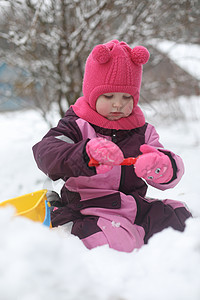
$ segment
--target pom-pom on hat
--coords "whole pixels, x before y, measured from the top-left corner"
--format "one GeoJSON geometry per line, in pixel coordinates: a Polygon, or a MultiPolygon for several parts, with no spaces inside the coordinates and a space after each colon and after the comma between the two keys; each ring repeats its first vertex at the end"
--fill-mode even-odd
{"type": "MultiPolygon", "coordinates": [[[[84,100],[92,110],[96,113],[96,102],[99,96],[105,93],[115,93],[113,92],[127,93],[133,96],[134,102],[133,114],[135,113],[137,120],[125,128],[126,129],[131,129],[135,127],[139,127],[145,123],[143,114],[137,105],[139,99],[142,76],[142,68],[143,64],[147,63],[149,59],[149,52],[144,46],[137,46],[132,49],[124,42],[120,42],[117,40],[113,40],[105,44],[96,45],[88,57],[86,62],[83,83],[83,91],[82,104],[84,100]]],[[[118,127],[115,129],[123,129],[121,125],[116,125],[116,122],[122,123],[121,120],[107,122],[106,128],[114,128],[113,126],[118,127]]],[[[82,114],[77,106],[81,104],[79,100],[73,107],[75,112],[78,116],[83,117],[83,111],[82,114]]],[[[86,116],[88,121],[100,126],[96,120],[97,115],[94,121],[91,121],[91,117],[86,116]]],[[[85,113],[84,116],[86,120],[85,113]]]]}

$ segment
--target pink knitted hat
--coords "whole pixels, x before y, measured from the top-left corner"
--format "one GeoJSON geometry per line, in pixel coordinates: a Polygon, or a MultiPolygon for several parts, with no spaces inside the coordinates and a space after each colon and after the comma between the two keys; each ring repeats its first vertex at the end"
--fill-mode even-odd
{"type": "Polygon", "coordinates": [[[91,123],[101,127],[112,129],[122,129],[126,130],[136,128],[144,125],[145,121],[143,113],[137,104],[139,99],[142,76],[142,65],[148,62],[149,56],[148,50],[142,46],[137,46],[132,49],[124,42],[120,42],[117,40],[113,40],[105,44],[97,45],[92,51],[88,57],[85,67],[85,72],[83,82],[83,97],[80,97],[72,107],[75,113],[80,117],[91,123]],[[133,112],[128,117],[113,121],[107,119],[96,112],[96,101],[99,96],[105,93],[115,93],[113,92],[128,93],[133,96],[134,102],[133,112]]]}

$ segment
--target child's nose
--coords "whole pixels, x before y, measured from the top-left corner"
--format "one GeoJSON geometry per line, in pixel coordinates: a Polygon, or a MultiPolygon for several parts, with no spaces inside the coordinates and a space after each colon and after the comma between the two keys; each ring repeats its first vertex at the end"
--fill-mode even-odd
{"type": "Polygon", "coordinates": [[[120,108],[122,107],[122,101],[120,99],[116,99],[115,101],[114,99],[113,106],[113,107],[120,108]]]}

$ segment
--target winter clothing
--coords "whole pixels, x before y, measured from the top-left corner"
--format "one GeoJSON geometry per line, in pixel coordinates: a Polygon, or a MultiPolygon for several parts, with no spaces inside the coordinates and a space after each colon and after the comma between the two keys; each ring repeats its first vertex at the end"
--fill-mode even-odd
{"type": "Polygon", "coordinates": [[[72,233],[80,238],[89,249],[106,244],[117,250],[129,252],[136,248],[140,248],[155,233],[170,226],[177,230],[184,231],[185,221],[191,215],[182,203],[167,199],[163,201],[145,198],[147,187],[147,183],[161,190],[172,188],[180,181],[184,171],[183,163],[180,157],[162,146],[159,141],[159,137],[154,127],[145,122],[143,113],[137,105],[139,97],[142,71],[142,64],[147,62],[149,55],[147,50],[142,47],[131,49],[125,42],[112,41],[104,45],[98,45],[89,56],[87,61],[83,84],[83,95],[66,113],[65,117],[61,119],[56,127],[51,129],[40,142],[33,147],[34,156],[39,168],[53,180],[63,179],[65,183],[61,191],[61,199],[57,209],[52,211],[52,226],[58,226],[73,221],[72,233]],[[130,116],[112,122],[96,112],[95,105],[98,96],[108,92],[128,93],[133,96],[134,102],[133,110],[130,116]],[[125,158],[139,156],[135,166],[123,166],[117,165],[125,158]],[[96,167],[87,166],[91,157],[102,163],[96,167]],[[140,177],[144,176],[146,182],[140,177]]]}
{"type": "Polygon", "coordinates": [[[122,152],[120,148],[114,143],[106,139],[102,138],[94,138],[89,141],[86,146],[86,151],[89,157],[95,159],[98,163],[99,161],[100,165],[96,167],[96,170],[97,174],[104,173],[110,170],[111,170],[114,165],[118,165],[123,161],[124,157],[122,152]]]}
{"type": "Polygon", "coordinates": [[[51,129],[43,139],[33,147],[34,155],[39,168],[48,175],[51,179],[56,180],[60,178],[66,182],[61,192],[61,206],[56,211],[52,212],[52,226],[58,226],[73,221],[72,233],[78,236],[89,249],[99,245],[108,244],[112,248],[122,251],[130,252],[135,248],[141,247],[155,233],[169,226],[181,231],[184,231],[184,222],[190,215],[182,203],[168,199],[163,201],[145,198],[147,188],[147,184],[135,174],[134,166],[115,166],[109,171],[103,174],[96,174],[95,167],[89,168],[86,162],[90,161],[88,160],[85,149],[87,142],[98,137],[103,137],[115,143],[121,150],[125,157],[136,157],[142,154],[139,149],[141,145],[146,144],[155,148],[169,157],[173,167],[173,176],[171,180],[164,184],[156,183],[151,180],[147,180],[147,183],[162,190],[174,187],[180,180],[184,171],[183,164],[181,158],[168,150],[164,149],[160,143],[158,135],[153,126],[146,123],[141,127],[130,130],[114,130],[102,128],[89,123],[76,115],[71,107],[63,119],[61,119],[57,127],[51,129]]]}
{"type": "Polygon", "coordinates": [[[148,145],[143,145],[140,147],[140,151],[144,154],[140,156],[139,157],[135,164],[135,171],[137,176],[143,178],[147,180],[151,180],[156,183],[166,183],[170,181],[173,175],[173,169],[169,157],[156,149],[148,145]]]}
{"type": "Polygon", "coordinates": [[[145,47],[139,46],[132,49],[125,43],[114,40],[102,45],[97,45],[93,50],[86,61],[85,72],[83,82],[83,96],[78,99],[73,107],[74,112],[81,118],[91,123],[101,127],[112,129],[118,129],[127,130],[139,127],[145,124],[145,119],[143,113],[137,104],[138,104],[142,76],[142,65],[148,61],[149,57],[149,52],[145,47]],[[96,99],[103,93],[115,92],[128,93],[134,97],[134,106],[132,114],[127,118],[123,118],[117,121],[111,121],[106,119],[97,113],[95,109],[96,99]]]}

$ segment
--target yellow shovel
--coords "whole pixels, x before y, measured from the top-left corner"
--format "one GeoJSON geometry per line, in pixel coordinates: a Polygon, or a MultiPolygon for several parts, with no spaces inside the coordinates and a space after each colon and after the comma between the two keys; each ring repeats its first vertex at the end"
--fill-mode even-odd
{"type": "Polygon", "coordinates": [[[39,222],[46,226],[51,227],[50,204],[47,200],[47,196],[46,195],[47,191],[48,190],[44,189],[38,191],[21,196],[14,198],[10,199],[0,203],[0,207],[4,207],[10,205],[14,206],[16,208],[16,212],[15,216],[21,216],[26,217],[34,221],[39,222]]]}

